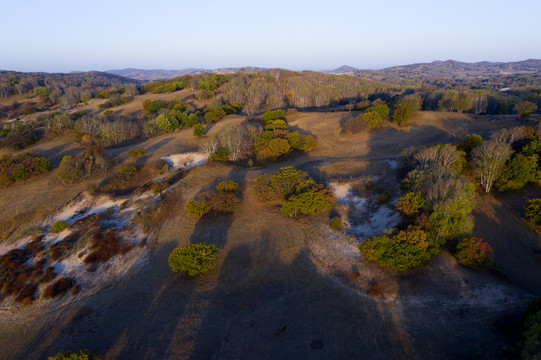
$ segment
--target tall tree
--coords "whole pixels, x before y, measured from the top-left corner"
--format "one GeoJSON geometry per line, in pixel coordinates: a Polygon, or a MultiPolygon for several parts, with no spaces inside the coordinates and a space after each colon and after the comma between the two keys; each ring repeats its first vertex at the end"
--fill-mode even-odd
{"type": "Polygon", "coordinates": [[[512,154],[512,150],[510,145],[506,143],[493,141],[488,141],[476,147],[472,152],[472,163],[474,171],[474,175],[478,178],[480,184],[482,185],[486,192],[490,192],[493,184],[500,176],[505,168],[505,164],[512,154]]]}

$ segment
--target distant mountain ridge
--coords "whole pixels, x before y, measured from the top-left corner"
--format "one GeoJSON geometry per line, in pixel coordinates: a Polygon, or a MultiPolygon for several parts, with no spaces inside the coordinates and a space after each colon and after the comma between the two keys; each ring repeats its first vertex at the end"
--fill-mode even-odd
{"type": "Polygon", "coordinates": [[[441,78],[462,78],[475,76],[486,77],[521,74],[541,74],[541,60],[537,59],[528,59],[528,60],[513,62],[491,62],[485,61],[474,63],[459,62],[454,60],[436,61],[429,63],[419,63],[407,65],[391,67],[379,70],[359,70],[354,72],[355,75],[381,81],[388,81],[398,77],[415,79],[432,78],[436,77],[441,78]]]}
{"type": "MultiPolygon", "coordinates": [[[[494,62],[484,61],[473,63],[462,62],[454,60],[436,61],[429,63],[419,63],[390,67],[379,70],[364,70],[345,65],[335,69],[320,72],[332,74],[346,74],[358,76],[380,81],[390,81],[402,78],[420,79],[437,77],[450,79],[477,76],[483,77],[519,74],[541,74],[541,59],[529,59],[524,61],[508,62],[494,62]]],[[[250,73],[267,70],[267,68],[253,67],[239,67],[237,68],[225,68],[213,69],[191,68],[176,70],[152,69],[142,69],[132,68],[104,71],[107,73],[125,77],[132,79],[148,81],[165,80],[184,75],[188,75],[205,72],[224,74],[241,72],[250,73]]]]}
{"type": "Polygon", "coordinates": [[[252,67],[241,67],[237,68],[223,68],[210,70],[201,68],[191,68],[176,70],[150,69],[152,70],[132,68],[113,70],[106,70],[105,73],[117,75],[132,79],[149,81],[166,80],[185,75],[191,75],[206,72],[211,72],[221,74],[235,73],[242,71],[247,73],[251,73],[265,70],[264,68],[252,67]]]}

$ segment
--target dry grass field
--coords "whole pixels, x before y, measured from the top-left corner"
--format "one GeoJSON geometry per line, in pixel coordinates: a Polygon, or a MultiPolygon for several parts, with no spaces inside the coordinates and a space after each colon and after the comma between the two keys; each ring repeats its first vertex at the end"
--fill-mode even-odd
{"type": "MultiPolygon", "coordinates": [[[[345,179],[352,181],[377,176],[392,180],[394,175],[384,161],[393,160],[405,147],[440,142],[457,142],[467,133],[476,132],[487,138],[494,129],[518,125],[511,117],[475,117],[453,113],[422,112],[404,129],[389,124],[368,134],[345,136],[340,134],[340,121],[354,113],[343,112],[323,113],[300,112],[287,117],[292,129],[318,137],[320,146],[309,153],[258,168],[208,164],[193,168],[164,198],[150,258],[144,265],[112,285],[91,296],[65,301],[40,301],[31,306],[0,307],[0,359],[42,359],[61,351],[86,348],[107,359],[491,359],[499,357],[506,340],[497,324],[505,317],[519,314],[533,295],[541,293],[540,269],[541,236],[523,221],[520,214],[521,203],[526,196],[541,195],[537,187],[513,196],[481,197],[475,210],[476,232],[495,248],[495,271],[473,271],[460,267],[452,257],[444,252],[422,269],[403,274],[388,273],[362,259],[353,238],[327,228],[328,214],[309,219],[290,219],[281,215],[279,209],[259,203],[252,190],[252,182],[258,175],[291,165],[307,170],[314,177],[327,181],[345,179]],[[186,216],[183,205],[196,194],[228,178],[241,182],[242,204],[233,214],[219,217],[205,216],[197,221],[186,216]],[[191,280],[170,271],[166,260],[174,247],[196,242],[213,243],[219,248],[216,269],[191,280]]],[[[94,181],[72,186],[61,185],[53,172],[41,178],[0,191],[0,230],[11,228],[7,241],[11,241],[15,233],[61,208],[94,181]]],[[[200,140],[192,136],[190,129],[149,139],[134,145],[106,150],[116,163],[125,162],[128,148],[143,146],[148,151],[142,162],[150,162],[166,155],[197,150],[200,140]]],[[[81,151],[67,139],[41,140],[33,149],[52,158],[55,165],[64,153],[81,151]]],[[[213,136],[223,127],[250,121],[244,116],[228,116],[210,129],[207,136],[213,136]]],[[[138,111],[135,101],[115,110],[130,112],[138,111]]],[[[188,96],[187,89],[169,96],[188,96]]]]}

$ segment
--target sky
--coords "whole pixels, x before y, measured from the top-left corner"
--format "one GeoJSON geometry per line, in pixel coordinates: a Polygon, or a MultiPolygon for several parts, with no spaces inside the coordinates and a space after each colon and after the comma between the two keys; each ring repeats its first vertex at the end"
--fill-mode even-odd
{"type": "Polygon", "coordinates": [[[0,70],[61,72],[133,68],[152,69],[215,68],[249,66],[320,70],[333,69],[343,65],[364,69],[379,69],[391,66],[451,59],[468,62],[489,61],[516,61],[541,57],[541,32],[539,28],[540,0],[455,0],[451,1],[417,0],[358,1],[276,0],[269,2],[238,0],[171,1],[109,0],[78,1],[68,0],[0,0],[0,11],[4,33],[0,37],[0,70]]]}

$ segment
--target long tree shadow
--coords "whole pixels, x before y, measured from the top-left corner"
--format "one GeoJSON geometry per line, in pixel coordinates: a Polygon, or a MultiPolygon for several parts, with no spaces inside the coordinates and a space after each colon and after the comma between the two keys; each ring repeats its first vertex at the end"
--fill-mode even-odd
{"type": "Polygon", "coordinates": [[[390,315],[377,310],[377,303],[369,298],[360,300],[317,271],[306,250],[301,250],[291,263],[280,261],[281,253],[275,249],[275,242],[288,239],[277,239],[270,233],[263,233],[260,241],[254,244],[244,244],[232,249],[228,254],[220,270],[218,285],[209,296],[212,300],[199,330],[196,344],[190,359],[330,359],[347,358],[354,359],[369,358],[374,359],[407,358],[398,342],[394,338],[396,331],[383,320],[390,315]]]}

